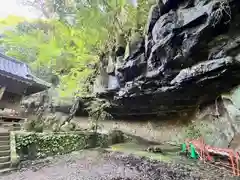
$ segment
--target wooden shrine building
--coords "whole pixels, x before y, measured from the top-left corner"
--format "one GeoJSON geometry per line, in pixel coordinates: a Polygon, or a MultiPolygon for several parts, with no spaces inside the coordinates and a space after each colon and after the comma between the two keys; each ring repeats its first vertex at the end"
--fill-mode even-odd
{"type": "Polygon", "coordinates": [[[25,96],[30,95],[47,89],[52,85],[38,78],[31,73],[30,69],[26,64],[15,59],[0,53],[0,109],[4,109],[5,108],[17,110],[20,108],[20,102],[22,97],[25,96]]]}

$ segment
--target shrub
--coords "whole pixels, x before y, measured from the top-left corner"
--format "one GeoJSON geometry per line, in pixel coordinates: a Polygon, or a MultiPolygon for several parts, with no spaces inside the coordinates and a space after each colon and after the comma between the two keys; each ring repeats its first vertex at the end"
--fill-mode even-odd
{"type": "Polygon", "coordinates": [[[30,159],[56,155],[69,153],[73,151],[100,146],[105,146],[107,143],[107,136],[101,135],[94,133],[82,133],[78,134],[60,133],[56,134],[50,133],[23,133],[19,134],[16,134],[16,147],[18,155],[23,159],[30,159]]]}

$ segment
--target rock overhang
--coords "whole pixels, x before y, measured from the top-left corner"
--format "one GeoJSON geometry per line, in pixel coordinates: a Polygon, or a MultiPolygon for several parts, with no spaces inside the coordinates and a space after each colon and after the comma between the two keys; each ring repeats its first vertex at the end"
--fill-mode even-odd
{"type": "MultiPolygon", "coordinates": [[[[186,1],[178,1],[177,8],[165,7],[164,3],[161,7],[154,6],[155,10],[151,12],[148,24],[148,31],[144,43],[141,43],[142,39],[138,40],[141,46],[137,46],[133,54],[124,59],[121,67],[116,67],[115,74],[119,81],[119,86],[113,94],[113,89],[107,98],[108,90],[104,91],[104,97],[109,99],[113,106],[107,109],[109,112],[116,115],[124,115],[163,114],[176,114],[186,112],[194,111],[198,105],[207,101],[212,101],[222,93],[226,92],[239,85],[240,79],[240,72],[239,53],[240,45],[239,40],[240,34],[235,32],[234,37],[230,32],[239,30],[234,25],[239,21],[235,17],[240,15],[240,3],[235,0],[228,1],[214,0],[201,2],[199,1],[190,0],[186,1]],[[223,42],[217,39],[223,34],[228,36],[227,40],[223,42]],[[212,41],[216,41],[214,48],[209,45],[212,41]]],[[[168,0],[166,4],[171,3],[176,1],[168,0]]]]}

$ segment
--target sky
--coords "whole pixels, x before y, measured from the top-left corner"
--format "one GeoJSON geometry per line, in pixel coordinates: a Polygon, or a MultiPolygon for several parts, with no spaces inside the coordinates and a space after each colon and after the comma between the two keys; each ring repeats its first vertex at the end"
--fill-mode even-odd
{"type": "Polygon", "coordinates": [[[38,16],[38,14],[32,10],[31,10],[27,7],[25,7],[19,4],[18,0],[1,0],[5,2],[1,4],[0,9],[0,18],[4,18],[10,15],[20,16],[28,18],[37,18],[38,16]]]}
{"type": "MultiPolygon", "coordinates": [[[[0,9],[0,18],[5,18],[10,15],[20,16],[28,18],[39,18],[39,14],[38,13],[33,11],[31,8],[31,11],[28,7],[20,5],[19,0],[0,0],[5,2],[1,4],[0,9]]],[[[132,3],[136,4],[137,0],[131,0],[132,2],[132,3]]]]}

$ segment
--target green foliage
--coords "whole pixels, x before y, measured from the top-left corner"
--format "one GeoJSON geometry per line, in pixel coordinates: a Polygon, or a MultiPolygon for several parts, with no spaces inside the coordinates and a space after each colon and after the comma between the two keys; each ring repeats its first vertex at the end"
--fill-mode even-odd
{"type": "Polygon", "coordinates": [[[106,120],[106,119],[110,119],[112,118],[111,114],[109,114],[106,110],[110,105],[111,104],[107,101],[101,99],[97,99],[97,97],[95,100],[91,101],[86,110],[88,111],[89,117],[92,124],[91,127],[91,131],[92,129],[95,133],[96,132],[102,127],[99,125],[99,121],[106,120]]]}
{"type": "Polygon", "coordinates": [[[90,102],[90,104],[87,109],[87,110],[89,113],[90,117],[94,118],[95,119],[101,120],[110,119],[113,117],[105,111],[110,105],[111,104],[107,101],[100,99],[95,99],[94,101],[90,102]]]}
{"type": "Polygon", "coordinates": [[[27,20],[26,19],[21,17],[11,15],[11,16],[6,17],[8,18],[0,18],[0,28],[3,30],[9,28],[9,27],[18,25],[18,24],[23,22],[27,20]]]}
{"type": "MultiPolygon", "coordinates": [[[[45,21],[45,27],[48,27],[49,31],[45,31],[37,29],[33,29],[24,34],[20,34],[19,32],[11,31],[5,31],[6,38],[2,39],[2,43],[7,51],[8,55],[21,59],[28,63],[32,68],[36,70],[41,69],[45,70],[50,68],[53,73],[55,73],[61,77],[61,83],[60,92],[64,95],[72,95],[76,90],[81,91],[82,85],[84,85],[87,78],[94,70],[86,67],[86,65],[92,63],[96,63],[98,59],[97,55],[90,52],[83,43],[87,37],[81,35],[81,31],[74,28],[70,28],[62,23],[57,21],[51,20],[53,21],[45,21]]],[[[92,43],[97,44],[99,40],[92,38],[92,43]]]]}
{"type": "Polygon", "coordinates": [[[187,138],[193,139],[196,139],[202,136],[200,129],[194,124],[192,123],[190,124],[189,124],[185,131],[184,136],[185,140],[187,138]]]}
{"type": "Polygon", "coordinates": [[[106,145],[107,141],[107,136],[105,135],[97,135],[95,139],[95,134],[88,133],[74,134],[60,133],[62,134],[41,134],[43,133],[37,134],[33,133],[29,134],[24,134],[20,133],[22,134],[16,134],[16,146],[17,152],[23,159],[23,156],[27,156],[29,159],[29,154],[34,154],[34,158],[41,158],[43,157],[56,155],[70,153],[70,152],[82,149],[106,145]]]}
{"type": "Polygon", "coordinates": [[[91,90],[89,81],[95,77],[97,69],[95,64],[99,63],[99,57],[102,53],[111,50],[115,44],[117,35],[123,33],[128,38],[128,32],[132,29],[142,32],[147,17],[150,4],[148,1],[138,0],[137,6],[130,3],[126,0],[101,0],[97,1],[93,0],[83,1],[73,0],[69,1],[57,0],[54,1],[46,0],[39,1],[35,0],[22,0],[25,5],[30,6],[41,11],[47,19],[43,20],[34,20],[30,21],[26,19],[16,17],[12,17],[8,20],[4,20],[0,21],[0,25],[4,25],[4,27],[11,26],[13,29],[4,31],[4,37],[0,40],[8,55],[15,57],[29,64],[33,71],[40,77],[50,81],[52,74],[60,76],[60,84],[59,91],[62,96],[88,96],[91,90]]]}

